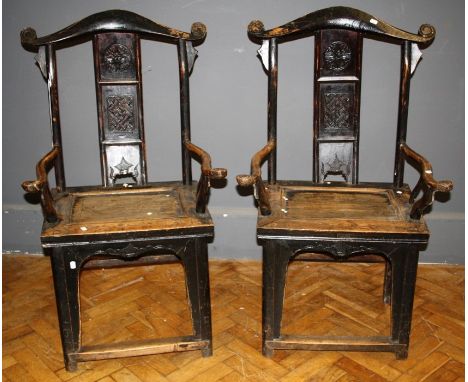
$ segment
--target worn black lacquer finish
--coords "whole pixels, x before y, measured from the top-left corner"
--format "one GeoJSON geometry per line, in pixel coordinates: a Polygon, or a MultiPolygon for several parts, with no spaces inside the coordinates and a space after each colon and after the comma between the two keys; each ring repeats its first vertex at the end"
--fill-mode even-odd
{"type": "Polygon", "coordinates": [[[200,44],[206,36],[206,27],[201,23],[194,23],[190,33],[177,30],[157,23],[151,20],[129,11],[121,10],[110,10],[91,15],[55,33],[39,38],[34,29],[30,28],[23,30],[21,34],[22,44],[27,50],[37,51],[39,47],[47,45],[53,45],[57,47],[61,47],[75,44],[81,40],[90,38],[96,34],[107,32],[129,32],[136,33],[143,38],[162,40],[166,40],[174,43],[181,39],[191,41],[195,44],[200,44]]]}
{"type": "Polygon", "coordinates": [[[407,41],[422,44],[430,43],[435,38],[435,28],[427,23],[421,26],[418,34],[414,34],[397,28],[374,16],[362,11],[349,7],[337,6],[315,11],[288,23],[265,31],[262,21],[254,20],[249,26],[248,32],[250,37],[257,40],[262,40],[274,38],[285,41],[289,39],[313,34],[320,30],[335,29],[349,30],[387,39],[391,39],[397,42],[407,41]]]}
{"type": "Polygon", "coordinates": [[[197,53],[193,46],[202,42],[206,35],[206,27],[200,23],[194,23],[190,33],[166,27],[128,11],[112,10],[90,16],[56,33],[39,38],[31,27],[21,32],[21,42],[26,49],[38,52],[36,60],[48,84],[53,148],[36,166],[38,179],[21,184],[26,191],[40,193],[45,218],[41,239],[44,250],[51,258],[65,364],[68,371],[75,370],[79,361],[143,355],[174,351],[201,350],[204,357],[212,354],[212,346],[207,243],[213,239],[213,224],[207,206],[211,179],[223,179],[226,175],[226,169],[211,169],[211,157],[190,141],[189,76],[197,53]],[[82,347],[79,299],[79,274],[82,268],[129,266],[180,261],[185,269],[187,289],[193,324],[193,334],[184,337],[148,340],[140,342],[82,347]],[[66,187],[63,158],[58,96],[56,50],[75,45],[91,39],[93,44],[102,186],[66,187]],[[179,55],[181,109],[182,182],[148,183],[144,132],[141,66],[141,38],[175,44],[179,55]],[[192,157],[200,161],[202,174],[198,185],[192,185],[191,165],[192,157]],[[55,170],[57,188],[50,190],[47,174],[53,166],[55,170]]]}
{"type": "Polygon", "coordinates": [[[419,251],[427,244],[429,232],[421,214],[432,203],[434,192],[449,192],[452,188],[452,181],[434,181],[430,163],[406,145],[410,80],[421,54],[420,49],[427,47],[435,36],[435,28],[424,23],[417,34],[406,32],[362,11],[346,7],[333,7],[314,12],[278,27],[266,30],[261,21],[252,21],[247,30],[251,40],[262,45],[258,52],[269,77],[268,86],[268,143],[252,157],[251,175],[238,175],[237,180],[240,186],[253,186],[259,209],[257,228],[257,238],[263,249],[263,354],[271,357],[275,349],[377,351],[394,352],[398,360],[406,358],[408,353],[413,300],[419,251]],[[369,337],[320,337],[290,336],[281,333],[281,325],[286,275],[289,262],[294,260],[307,261],[385,261],[383,296],[384,303],[391,304],[391,332],[389,336],[369,337]],[[401,69],[395,166],[393,183],[359,183],[360,103],[363,39],[367,37],[401,45],[401,69]],[[276,176],[276,153],[277,129],[281,129],[276,122],[278,79],[278,52],[282,43],[309,36],[315,36],[313,156],[313,178],[311,182],[278,180],[276,176]],[[415,164],[422,177],[412,190],[403,182],[404,160],[415,164]],[[268,160],[268,185],[263,184],[261,164],[268,160]],[[422,198],[416,200],[421,190],[422,198]]]}

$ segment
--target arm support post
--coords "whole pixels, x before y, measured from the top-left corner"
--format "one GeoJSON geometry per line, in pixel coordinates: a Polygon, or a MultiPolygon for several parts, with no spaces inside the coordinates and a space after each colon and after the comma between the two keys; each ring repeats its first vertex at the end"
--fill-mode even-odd
{"type": "Polygon", "coordinates": [[[51,223],[56,223],[59,219],[53,204],[54,201],[48,183],[48,171],[50,170],[51,164],[55,164],[56,159],[58,158],[61,152],[59,147],[55,146],[52,150],[43,157],[36,165],[36,171],[37,179],[33,181],[25,181],[22,183],[22,187],[26,192],[33,193],[41,192],[41,204],[43,208],[46,220],[51,223]]]}
{"type": "Polygon", "coordinates": [[[199,182],[197,187],[197,191],[196,212],[201,213],[205,213],[208,201],[208,197],[210,186],[210,179],[224,179],[227,174],[227,170],[223,168],[211,168],[211,158],[209,154],[201,148],[187,140],[183,142],[185,147],[191,155],[199,158],[201,162],[201,173],[199,182]]]}
{"type": "Polygon", "coordinates": [[[420,172],[420,176],[419,180],[411,193],[410,199],[410,203],[414,203],[411,210],[410,217],[414,219],[419,219],[426,208],[433,203],[434,197],[434,193],[439,192],[450,192],[453,188],[453,182],[448,180],[436,181],[433,177],[432,167],[429,161],[428,161],[422,156],[410,148],[405,142],[400,145],[400,150],[406,159],[411,159],[419,166],[418,171],[420,172]],[[423,194],[419,200],[415,201],[416,198],[422,190],[423,194]]]}
{"type": "Polygon", "coordinates": [[[254,186],[254,196],[258,201],[260,209],[262,215],[267,215],[271,214],[271,208],[268,191],[265,186],[261,176],[261,164],[270,154],[276,147],[276,140],[269,140],[267,144],[251,158],[251,175],[238,175],[236,179],[239,185],[244,187],[249,186],[254,186]]]}

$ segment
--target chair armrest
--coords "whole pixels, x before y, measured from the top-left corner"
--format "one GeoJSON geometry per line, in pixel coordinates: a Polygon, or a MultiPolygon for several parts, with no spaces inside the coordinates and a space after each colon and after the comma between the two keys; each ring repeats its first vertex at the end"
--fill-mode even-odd
{"type": "Polygon", "coordinates": [[[211,179],[224,179],[227,175],[227,170],[224,168],[211,168],[211,158],[209,154],[205,151],[188,140],[183,143],[190,153],[198,156],[201,160],[201,168],[202,174],[207,176],[211,179]]]}
{"type": "Polygon", "coordinates": [[[56,158],[60,153],[60,148],[56,146],[36,164],[36,171],[37,179],[33,181],[24,181],[21,185],[26,192],[33,193],[41,192],[41,204],[44,210],[45,217],[47,221],[53,223],[59,220],[57,213],[53,205],[54,201],[48,183],[48,172],[54,163],[56,158]]]}
{"type": "Polygon", "coordinates": [[[201,174],[197,189],[196,213],[205,213],[207,202],[208,204],[208,197],[210,186],[210,180],[215,179],[224,179],[227,175],[227,170],[224,168],[211,168],[211,156],[205,151],[188,140],[184,141],[184,145],[191,155],[192,156],[197,156],[201,162],[201,174]]]}
{"type": "Polygon", "coordinates": [[[400,145],[400,150],[404,155],[406,160],[410,159],[416,162],[419,167],[418,170],[420,174],[420,177],[416,185],[411,192],[410,203],[414,203],[410,215],[412,219],[419,219],[426,208],[433,203],[435,192],[450,192],[453,188],[453,182],[448,180],[436,181],[433,176],[432,166],[429,161],[409,147],[405,142],[400,145]],[[415,199],[421,190],[423,190],[423,195],[419,200],[415,202],[415,199]]]}
{"type": "Polygon", "coordinates": [[[254,186],[254,196],[258,201],[260,209],[262,215],[269,215],[271,212],[271,208],[268,191],[265,187],[261,174],[261,164],[274,149],[276,146],[276,140],[269,140],[267,144],[252,157],[251,164],[251,175],[239,175],[235,177],[240,187],[254,186]]]}

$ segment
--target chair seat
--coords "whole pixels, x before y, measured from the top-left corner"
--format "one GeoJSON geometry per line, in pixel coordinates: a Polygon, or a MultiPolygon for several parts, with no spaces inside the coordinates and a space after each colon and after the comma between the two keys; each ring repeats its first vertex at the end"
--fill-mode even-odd
{"type": "Polygon", "coordinates": [[[130,188],[102,188],[91,190],[74,189],[58,199],[56,207],[61,220],[58,224],[54,225],[45,222],[43,228],[41,237],[42,243],[97,240],[101,237],[117,239],[121,236],[123,238],[132,238],[179,235],[184,234],[202,234],[206,236],[213,236],[213,223],[208,212],[202,215],[195,213],[195,185],[184,185],[179,182],[172,182],[150,187],[130,188]]]}
{"type": "Polygon", "coordinates": [[[429,235],[427,226],[423,219],[419,220],[410,219],[409,189],[405,188],[397,194],[391,187],[381,187],[338,185],[309,185],[282,182],[269,188],[272,213],[268,216],[259,215],[257,230],[258,236],[279,235],[300,235],[335,236],[335,234],[348,234],[349,237],[382,234],[382,236],[411,237],[417,239],[427,239],[429,235]]]}

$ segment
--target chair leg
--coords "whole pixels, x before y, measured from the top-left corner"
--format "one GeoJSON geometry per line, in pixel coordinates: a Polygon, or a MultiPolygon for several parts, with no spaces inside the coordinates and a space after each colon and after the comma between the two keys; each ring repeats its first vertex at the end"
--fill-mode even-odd
{"type": "Polygon", "coordinates": [[[58,248],[52,250],[51,257],[51,261],[59,322],[65,366],[68,371],[76,371],[77,367],[77,362],[75,358],[72,354],[78,352],[80,345],[80,326],[79,293],[78,289],[80,264],[76,264],[76,260],[69,260],[67,257],[67,249],[58,248]]]}
{"type": "Polygon", "coordinates": [[[397,359],[406,359],[408,355],[409,340],[411,325],[413,304],[419,253],[418,249],[413,247],[409,247],[398,250],[391,255],[392,269],[392,304],[391,308],[392,322],[392,340],[396,343],[404,345],[404,348],[395,353],[397,359]]]}
{"type": "Polygon", "coordinates": [[[288,249],[270,242],[267,242],[263,247],[263,285],[262,308],[262,354],[267,357],[272,357],[274,351],[268,346],[266,342],[280,337],[285,285],[286,276],[290,253],[288,249]]]}
{"type": "Polygon", "coordinates": [[[383,300],[384,304],[390,304],[391,302],[392,281],[392,269],[391,265],[387,259],[385,262],[384,279],[383,296],[383,300]]]}
{"type": "Polygon", "coordinates": [[[196,239],[189,245],[188,245],[183,256],[183,261],[186,277],[187,292],[190,306],[195,336],[201,340],[209,340],[209,345],[201,351],[204,358],[212,355],[212,338],[211,315],[210,292],[209,283],[208,254],[207,243],[205,239],[196,239]]]}

